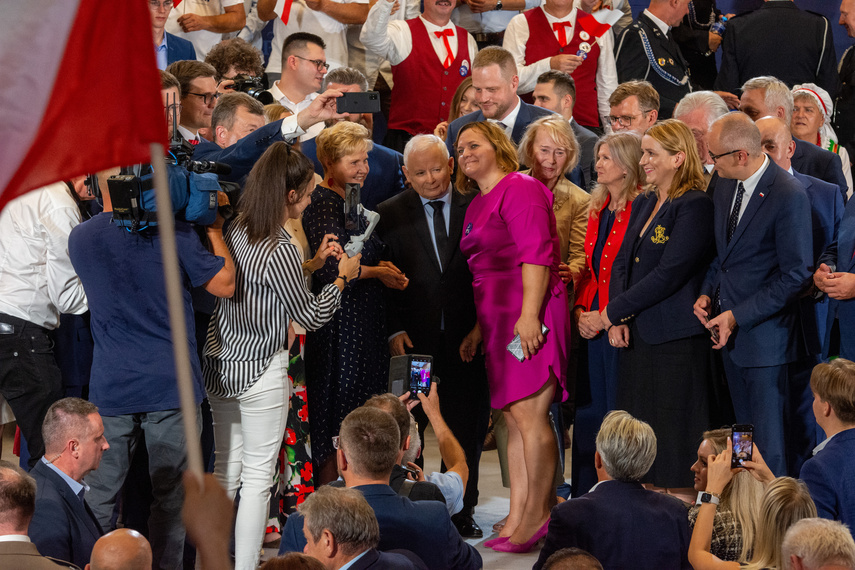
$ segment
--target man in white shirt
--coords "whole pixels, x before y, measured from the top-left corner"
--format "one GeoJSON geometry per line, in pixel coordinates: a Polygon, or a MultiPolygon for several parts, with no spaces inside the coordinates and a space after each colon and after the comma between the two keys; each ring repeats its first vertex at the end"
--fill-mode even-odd
{"type": "Polygon", "coordinates": [[[183,0],[171,13],[166,25],[166,31],[190,41],[194,46],[198,59],[203,60],[212,47],[232,33],[240,31],[246,23],[246,14],[242,0],[183,0]]]}
{"type": "Polygon", "coordinates": [[[521,12],[535,8],[541,5],[541,0],[462,0],[455,9],[451,19],[458,25],[464,28],[472,34],[476,41],[479,49],[492,45],[501,46],[508,25],[512,18],[521,12]]]}
{"type": "Polygon", "coordinates": [[[574,5],[573,0],[546,0],[544,5],[514,17],[508,25],[502,46],[513,54],[519,71],[520,81],[517,91],[530,101],[538,76],[551,69],[571,74],[575,81],[578,94],[576,99],[575,118],[582,125],[589,128],[599,128],[603,118],[609,114],[608,99],[618,84],[613,51],[613,33],[608,29],[598,37],[592,35],[596,22],[593,17],[574,5]],[[584,28],[584,21],[591,23],[588,32],[584,28]]]}
{"type": "Polygon", "coordinates": [[[401,152],[409,139],[414,135],[432,133],[437,124],[448,119],[452,99],[457,88],[472,68],[471,62],[477,52],[477,45],[469,33],[450,22],[455,3],[448,0],[425,0],[423,15],[406,21],[390,20],[395,1],[383,0],[373,5],[360,35],[361,40],[369,51],[388,60],[392,66],[393,86],[388,131],[383,145],[401,152]]]}
{"type": "Polygon", "coordinates": [[[81,222],[81,216],[72,193],[87,194],[83,176],[72,183],[56,183],[28,193],[13,200],[0,213],[0,392],[12,409],[28,445],[31,468],[44,452],[41,424],[49,407],[63,396],[62,377],[53,354],[53,343],[48,333],[59,326],[61,313],[82,314],[87,310],[86,298],[82,285],[69,260],[67,242],[71,230],[81,222]]]}

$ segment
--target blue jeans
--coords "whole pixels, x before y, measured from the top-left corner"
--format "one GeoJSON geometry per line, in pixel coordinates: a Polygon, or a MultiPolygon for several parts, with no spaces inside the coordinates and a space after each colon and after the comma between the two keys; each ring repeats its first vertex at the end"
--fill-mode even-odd
{"type": "MultiPolygon", "coordinates": [[[[182,473],[186,468],[186,441],[180,409],[171,410],[103,417],[105,435],[110,447],[103,455],[99,468],[88,475],[84,481],[90,486],[86,499],[101,526],[106,530],[111,529],[111,517],[119,494],[122,488],[140,437],[145,433],[145,443],[149,458],[149,475],[151,479],[153,500],[149,521],[149,538],[153,554],[153,568],[168,570],[181,570],[185,533],[181,518],[183,499],[182,473]]],[[[197,428],[201,430],[200,420],[197,407],[197,428]]]]}

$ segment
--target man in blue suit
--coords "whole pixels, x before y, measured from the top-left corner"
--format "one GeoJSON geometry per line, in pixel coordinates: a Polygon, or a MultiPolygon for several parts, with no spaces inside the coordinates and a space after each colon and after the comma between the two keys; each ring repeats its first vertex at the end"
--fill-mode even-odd
{"type": "MultiPolygon", "coordinates": [[[[380,203],[402,192],[406,188],[402,171],[403,155],[393,149],[374,143],[368,154],[369,173],[361,189],[360,201],[367,209],[375,211],[380,203]]],[[[345,67],[333,70],[324,77],[323,90],[334,89],[343,93],[352,92],[364,92],[368,90],[367,80],[361,72],[355,68],[345,67]]],[[[300,151],[314,162],[316,173],[323,177],[324,173],[323,167],[317,157],[317,147],[314,138],[301,142],[300,151]]],[[[370,134],[373,130],[373,113],[352,114],[347,120],[360,123],[368,129],[370,134]]],[[[330,119],[328,126],[339,121],[330,119]]]]}
{"type": "Polygon", "coordinates": [[[479,110],[458,118],[448,126],[446,144],[451,155],[457,157],[453,147],[459,131],[466,124],[488,120],[496,121],[502,127],[515,144],[519,144],[526,128],[530,123],[541,117],[551,115],[552,111],[523,102],[516,94],[519,81],[516,63],[511,53],[504,49],[496,46],[489,46],[479,51],[472,61],[472,77],[476,100],[479,106],[479,110]]]}
{"type": "Polygon", "coordinates": [[[563,502],[552,509],[545,544],[533,569],[539,570],[553,553],[563,548],[578,547],[593,555],[605,568],[662,569],[690,569],[687,555],[690,536],[685,506],[672,496],[645,489],[640,482],[650,469],[656,457],[656,437],[650,425],[633,417],[627,411],[611,411],[604,419],[596,438],[595,464],[599,481],[586,495],[563,502]]]}
{"type": "Polygon", "coordinates": [[[798,359],[796,331],[799,310],[797,300],[808,283],[812,266],[810,201],[800,183],[770,160],[762,151],[760,132],[748,116],[741,113],[731,113],[716,120],[710,129],[709,153],[720,176],[714,199],[717,255],[709,269],[694,309],[696,315],[713,334],[714,349],[720,349],[737,422],[755,425],[756,440],[764,442],[764,458],[774,473],[786,472],[783,411],[787,399],[788,364],[798,359]]]}
{"type": "Polygon", "coordinates": [[[65,398],[54,403],[48,410],[43,425],[45,444],[45,454],[30,472],[37,484],[35,512],[29,528],[29,536],[42,555],[69,561],[81,567],[88,563],[95,543],[104,533],[83,496],[87,488],[83,482],[84,476],[98,468],[103,452],[109,448],[101,418],[95,405],[79,398],[65,398]]]}
{"type": "Polygon", "coordinates": [[[822,255],[813,278],[815,286],[829,297],[829,314],[825,330],[823,345],[823,357],[838,355],[851,360],[855,360],[855,247],[855,200],[850,200],[846,207],[836,239],[822,255]]]}
{"type": "Polygon", "coordinates": [[[185,60],[197,60],[194,45],[189,41],[169,33],[165,32],[165,25],[173,6],[171,0],[153,0],[149,3],[153,31],[155,51],[158,69],[165,70],[168,65],[176,61],[185,60]]]}
{"type": "Polygon", "coordinates": [[[855,363],[841,357],[828,363],[821,363],[814,369],[810,383],[814,398],[813,407],[817,422],[823,429],[827,438],[815,450],[815,455],[803,465],[800,476],[806,484],[815,503],[819,517],[837,520],[847,525],[851,533],[855,522],[855,363]]]}
{"type": "MultiPolygon", "coordinates": [[[[359,489],[373,510],[379,524],[380,536],[378,550],[407,549],[413,552],[432,570],[445,570],[453,568],[457,570],[479,569],[483,566],[481,556],[472,546],[463,541],[451,520],[445,505],[436,501],[412,501],[395,493],[388,484],[394,465],[399,463],[402,450],[400,444],[401,432],[391,415],[377,408],[361,407],[348,414],[341,424],[339,444],[336,454],[338,467],[347,487],[359,489]]],[[[289,517],[283,530],[279,553],[303,552],[307,544],[303,517],[299,512],[289,517]]]]}

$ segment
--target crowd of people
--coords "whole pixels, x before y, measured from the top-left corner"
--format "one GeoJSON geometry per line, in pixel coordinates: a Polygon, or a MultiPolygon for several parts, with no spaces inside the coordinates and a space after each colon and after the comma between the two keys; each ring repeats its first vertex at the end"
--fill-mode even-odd
{"type": "MultiPolygon", "coordinates": [[[[201,481],[187,475],[186,449],[157,215],[147,210],[128,223],[128,179],[150,192],[151,165],[125,165],[40,188],[10,202],[0,215],[0,422],[17,421],[21,468],[0,461],[0,566],[43,567],[42,555],[91,569],[191,567],[223,568],[256,569],[263,545],[280,539],[280,554],[263,568],[481,568],[483,561],[470,538],[499,553],[527,553],[544,544],[534,568],[855,568],[855,474],[855,212],[851,157],[855,151],[854,68],[851,48],[837,61],[829,21],[786,0],[769,0],[744,14],[721,14],[714,0],[652,0],[634,19],[627,0],[376,0],[148,0],[170,150],[170,181],[211,197],[206,222],[179,211],[174,226],[189,366],[204,464],[214,475],[201,481]],[[510,509],[488,538],[475,519],[481,457],[488,431],[496,438],[510,509]],[[389,395],[390,358],[429,354],[434,382],[428,394],[389,395]],[[442,469],[425,474],[421,448],[429,425],[437,438],[442,469]],[[342,96],[370,91],[373,109],[339,112],[342,96]],[[221,164],[218,175],[197,173],[186,157],[221,164]],[[751,453],[732,432],[752,432],[751,453]],[[570,449],[571,479],[565,483],[565,449],[570,449]]],[[[855,0],[841,0],[840,23],[855,38],[855,0]]]]}

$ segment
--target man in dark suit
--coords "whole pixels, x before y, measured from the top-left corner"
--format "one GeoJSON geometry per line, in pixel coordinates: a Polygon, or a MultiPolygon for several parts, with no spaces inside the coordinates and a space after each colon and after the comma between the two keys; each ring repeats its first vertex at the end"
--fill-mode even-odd
{"type": "Polygon", "coordinates": [[[710,126],[713,121],[729,112],[727,105],[719,95],[711,91],[697,91],[687,95],[679,101],[674,110],[674,118],[684,122],[691,130],[695,139],[699,157],[704,169],[704,178],[708,186],[708,192],[713,195],[709,188],[715,189],[711,182],[715,166],[709,156],[707,139],[710,126]]]}
{"type": "Polygon", "coordinates": [[[17,466],[6,461],[0,461],[0,567],[4,568],[26,570],[58,570],[62,568],[78,568],[69,564],[42,556],[26,535],[35,510],[36,484],[34,480],[17,466]]]}
{"type": "Polygon", "coordinates": [[[680,24],[672,29],[673,36],[679,46],[691,70],[693,83],[701,89],[712,90],[717,74],[716,58],[715,53],[722,43],[722,35],[711,31],[712,25],[720,19],[722,15],[716,4],[716,0],[694,0],[691,4],[691,8],[680,24]]]}
{"type": "Polygon", "coordinates": [[[505,49],[495,46],[489,46],[478,52],[472,63],[472,78],[479,110],[458,118],[449,125],[446,142],[450,155],[455,156],[454,146],[458,133],[462,126],[470,123],[491,120],[499,124],[509,136],[515,144],[519,144],[527,126],[536,119],[552,114],[552,112],[523,102],[516,94],[519,81],[516,64],[512,54],[505,49]]]}
{"type": "MultiPolygon", "coordinates": [[[[846,147],[850,157],[855,156],[855,51],[852,45],[843,52],[838,69],[841,83],[841,88],[837,98],[834,103],[835,110],[833,120],[833,127],[839,138],[839,143],[846,147]]],[[[842,0],[840,7],[840,15],[839,24],[843,26],[850,38],[855,37],[855,0],[842,0]]]]}
{"type": "MultiPolygon", "coordinates": [[[[373,407],[361,407],[350,413],[342,422],[336,456],[338,467],[347,487],[353,487],[360,491],[374,511],[380,530],[379,550],[410,549],[432,570],[445,570],[452,568],[459,570],[481,569],[482,558],[475,548],[464,542],[452,523],[444,504],[434,501],[414,502],[397,494],[387,485],[400,450],[400,429],[390,414],[373,407]]],[[[289,517],[283,530],[279,553],[302,552],[307,543],[303,517],[299,512],[289,517]]]]}
{"type": "Polygon", "coordinates": [[[460,359],[459,345],[476,324],[476,317],[471,274],[466,260],[459,248],[465,213],[472,197],[455,192],[450,181],[453,163],[441,139],[432,135],[417,135],[407,145],[404,172],[412,188],[381,204],[378,210],[381,216],[377,232],[386,245],[386,257],[410,279],[404,291],[387,291],[387,317],[390,353],[394,356],[410,353],[433,355],[433,373],[441,378],[440,403],[444,418],[465,451],[469,473],[462,511],[452,518],[464,537],[479,537],[483,534],[471,517],[478,500],[479,462],[490,411],[485,365],[481,356],[467,364],[460,359]]]}
{"type": "Polygon", "coordinates": [[[376,548],[380,541],[380,530],[374,512],[362,494],[354,489],[323,486],[309,496],[298,508],[304,519],[304,531],[308,542],[304,552],[321,562],[327,570],[337,570],[347,564],[349,570],[377,569],[402,570],[425,569],[425,564],[410,551],[380,552],[376,548]]]}
{"type": "Polygon", "coordinates": [[[813,82],[822,87],[835,97],[839,90],[840,83],[836,65],[837,61],[830,23],[821,15],[800,10],[791,0],[767,0],[762,7],[753,12],[735,17],[729,21],[722,45],[722,57],[720,69],[715,84],[715,90],[735,93],[743,83],[752,78],[763,75],[773,75],[791,87],[798,83],[813,82]]]}
{"type": "Polygon", "coordinates": [[[156,0],[149,3],[153,31],[155,51],[158,69],[163,70],[171,63],[182,60],[196,60],[197,58],[194,46],[190,41],[165,32],[165,25],[173,6],[165,0],[156,0]]]}
{"type": "Polygon", "coordinates": [[[78,398],[65,398],[53,404],[48,410],[43,425],[45,444],[45,454],[31,471],[37,485],[35,512],[29,530],[30,538],[42,554],[70,561],[82,567],[88,563],[95,543],[104,533],[84,498],[87,487],[83,482],[84,476],[98,468],[103,452],[109,448],[104,432],[104,427],[96,405],[78,398]]]}
{"type": "Polygon", "coordinates": [[[694,307],[695,314],[713,334],[714,348],[720,350],[735,412],[738,423],[754,423],[758,441],[764,441],[764,458],[774,473],[786,473],[783,410],[787,402],[788,365],[798,359],[796,329],[799,309],[797,300],[807,285],[812,264],[810,202],[799,182],[772,162],[762,151],[760,131],[747,115],[731,113],[714,121],[709,134],[709,153],[720,176],[715,193],[715,235],[717,255],[710,267],[694,307]]]}
{"type": "Polygon", "coordinates": [[[624,30],[616,44],[615,51],[615,60],[619,83],[634,80],[649,81],[660,95],[659,119],[671,118],[676,103],[692,90],[688,66],[677,43],[670,32],[672,26],[678,26],[688,11],[688,3],[669,0],[651,0],[650,4],[628,28],[624,30]]]}
{"type": "Polygon", "coordinates": [[[851,533],[855,519],[855,363],[841,357],[828,363],[821,363],[815,368],[810,382],[814,397],[813,408],[817,422],[824,431],[827,439],[818,446],[813,457],[802,466],[800,477],[806,484],[815,503],[819,517],[836,520],[848,525],[851,533]]]}
{"type": "Polygon", "coordinates": [[[539,570],[553,553],[563,548],[578,547],[593,555],[605,568],[662,569],[690,569],[687,555],[690,536],[685,508],[679,500],[668,495],[645,489],[640,482],[653,464],[656,454],[656,437],[651,426],[623,411],[611,411],[604,419],[596,438],[595,464],[599,482],[585,495],[572,499],[553,507],[545,544],[533,569],[539,570]]]}

